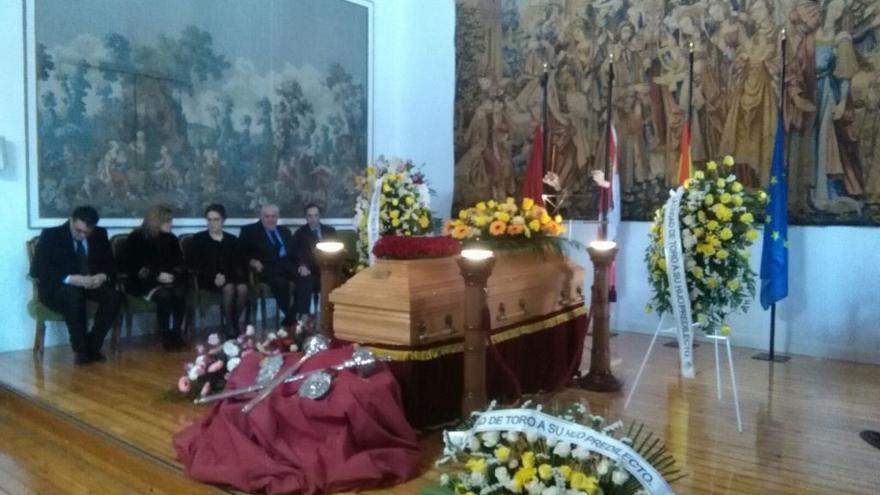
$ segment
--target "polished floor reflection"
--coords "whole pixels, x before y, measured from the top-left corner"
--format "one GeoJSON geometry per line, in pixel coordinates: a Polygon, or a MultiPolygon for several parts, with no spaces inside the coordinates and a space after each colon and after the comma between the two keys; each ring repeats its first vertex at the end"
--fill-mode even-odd
{"type": "MultiPolygon", "coordinates": [[[[734,349],[744,432],[738,434],[726,371],[723,367],[723,401],[716,398],[712,345],[703,344],[696,351],[697,377],[691,381],[677,377],[677,350],[657,346],[629,409],[623,412],[624,398],[649,340],[647,336],[623,334],[612,340],[613,351],[620,360],[614,372],[628,383],[620,394],[597,394],[568,388],[548,400],[586,400],[594,412],[607,417],[638,420],[662,436],[687,476],[672,487],[679,493],[758,494],[785,493],[880,493],[880,452],[858,437],[862,429],[880,430],[880,367],[794,356],[786,365],[750,360],[751,349],[734,349]]],[[[205,411],[189,404],[163,399],[163,392],[172,386],[188,353],[167,354],[154,345],[130,345],[106,364],[74,368],[69,351],[62,348],[48,348],[43,364],[34,364],[30,352],[0,353],[1,379],[9,389],[0,393],[0,493],[109,493],[106,486],[128,486],[126,493],[215,493],[224,491],[186,481],[172,453],[171,434],[205,411]],[[87,458],[89,468],[107,475],[87,475],[72,458],[87,458]],[[120,458],[130,459],[131,474],[112,468],[120,458]]],[[[430,467],[441,449],[439,433],[423,435],[423,476],[382,493],[416,493],[439,478],[430,467]]]]}

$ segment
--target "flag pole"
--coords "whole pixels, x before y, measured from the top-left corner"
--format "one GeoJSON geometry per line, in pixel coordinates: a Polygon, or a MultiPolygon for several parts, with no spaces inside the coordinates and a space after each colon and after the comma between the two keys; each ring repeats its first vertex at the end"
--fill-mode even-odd
{"type": "Polygon", "coordinates": [[[544,147],[542,161],[542,192],[543,190],[543,179],[548,170],[550,158],[549,155],[550,150],[548,118],[548,82],[549,78],[548,67],[548,63],[543,63],[543,72],[540,79],[540,83],[542,88],[542,102],[541,106],[542,124],[542,135],[544,147]]]}
{"type": "MultiPolygon", "coordinates": [[[[605,159],[603,172],[606,181],[611,181],[611,166],[610,149],[613,112],[612,105],[612,100],[614,73],[613,68],[613,53],[609,53],[608,76],[608,82],[606,104],[607,113],[605,134],[606,138],[605,143],[605,159]]],[[[608,199],[609,195],[605,188],[600,186],[599,193],[599,221],[598,240],[605,240],[607,236],[607,209],[610,205],[608,199]]]]}
{"type": "Polygon", "coordinates": [[[694,53],[694,44],[691,40],[689,43],[689,70],[688,68],[689,76],[688,104],[687,111],[687,121],[686,123],[689,137],[691,134],[691,125],[693,109],[693,87],[694,53]]]}
{"type": "MultiPolygon", "coordinates": [[[[783,363],[789,361],[791,357],[784,355],[775,355],[775,348],[776,312],[776,302],[773,302],[770,307],[771,312],[770,317],[770,333],[769,352],[755,354],[752,358],[758,360],[783,363]]],[[[785,76],[786,74],[786,48],[787,44],[785,27],[781,29],[781,54],[782,60],[780,82],[780,98],[778,108],[780,116],[784,115],[785,76]]],[[[787,180],[788,164],[786,159],[783,163],[785,171],[785,180],[787,180]]]]}

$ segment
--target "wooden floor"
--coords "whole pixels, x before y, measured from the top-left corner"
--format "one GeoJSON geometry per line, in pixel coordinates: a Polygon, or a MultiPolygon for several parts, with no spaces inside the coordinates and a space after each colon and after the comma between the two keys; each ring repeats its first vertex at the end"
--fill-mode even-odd
{"type": "MultiPolygon", "coordinates": [[[[658,346],[630,409],[623,414],[623,394],[602,395],[567,389],[547,400],[587,400],[593,412],[610,418],[637,419],[665,438],[687,476],[672,487],[679,493],[780,494],[833,493],[880,494],[880,453],[857,436],[862,429],[880,429],[880,367],[795,356],[790,363],[773,365],[749,359],[751,349],[734,349],[745,432],[737,433],[728,380],[724,381],[724,402],[716,398],[712,347],[705,343],[696,350],[697,379],[684,381],[677,376],[677,350],[658,346]]],[[[129,345],[107,363],[75,368],[67,348],[48,348],[43,363],[34,363],[29,351],[0,354],[0,471],[0,493],[17,494],[143,493],[194,494],[231,492],[189,481],[174,458],[171,435],[206,411],[188,403],[168,401],[161,396],[175,381],[187,353],[164,353],[155,345],[129,345]]],[[[439,433],[422,435],[423,468],[421,477],[380,493],[410,494],[436,482],[440,475],[431,466],[441,449],[439,433]]],[[[631,383],[649,339],[640,335],[623,334],[611,341],[615,352],[621,359],[617,375],[631,383]]]]}

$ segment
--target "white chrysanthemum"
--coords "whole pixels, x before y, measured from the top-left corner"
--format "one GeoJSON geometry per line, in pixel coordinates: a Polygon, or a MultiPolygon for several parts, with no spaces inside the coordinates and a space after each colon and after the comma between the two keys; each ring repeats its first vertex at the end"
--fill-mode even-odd
{"type": "Polygon", "coordinates": [[[605,476],[609,471],[611,467],[610,463],[607,459],[603,459],[597,464],[596,471],[599,476],[605,476]]]}
{"type": "Polygon", "coordinates": [[[471,487],[484,487],[486,483],[486,479],[485,475],[481,472],[472,472],[469,479],[469,483],[471,487]]]}
{"type": "Polygon", "coordinates": [[[519,463],[516,459],[509,461],[508,466],[508,467],[510,470],[514,470],[518,468],[519,464],[519,463]]]}
{"type": "Polygon", "coordinates": [[[288,336],[288,332],[286,331],[282,328],[283,329],[279,329],[276,333],[277,337],[281,338],[285,338],[288,336]]]}
{"type": "Polygon", "coordinates": [[[531,431],[527,431],[525,435],[526,437],[527,442],[531,444],[537,441],[538,437],[538,433],[530,430],[531,431]]]}
{"type": "Polygon", "coordinates": [[[193,366],[189,371],[187,375],[187,376],[191,381],[195,381],[196,380],[203,374],[204,370],[205,369],[199,366],[193,366]]]}
{"type": "Polygon", "coordinates": [[[194,364],[196,366],[204,366],[205,360],[206,360],[206,356],[204,355],[200,355],[196,357],[194,364]]]}
{"type": "Polygon", "coordinates": [[[564,458],[569,456],[571,453],[571,445],[567,442],[559,442],[553,450],[553,454],[564,458]]]}
{"type": "Polygon", "coordinates": [[[247,325],[245,335],[249,336],[253,336],[256,334],[256,330],[254,326],[252,325],[247,325]]]}
{"type": "Polygon", "coordinates": [[[503,466],[498,466],[494,471],[494,476],[500,483],[505,484],[511,479],[507,468],[503,466]]]}
{"type": "Polygon", "coordinates": [[[541,495],[563,495],[563,491],[559,487],[553,486],[554,487],[549,487],[544,489],[541,493],[541,495]]]}
{"type": "Polygon", "coordinates": [[[218,334],[216,333],[211,333],[207,339],[207,343],[212,346],[216,346],[220,344],[220,338],[218,334]]]}
{"type": "Polygon", "coordinates": [[[515,480],[511,480],[504,484],[505,489],[506,489],[512,493],[513,493],[517,494],[522,493],[522,485],[518,484],[515,480]]]}
{"type": "Polygon", "coordinates": [[[581,461],[585,460],[589,457],[590,453],[588,450],[579,446],[572,451],[572,457],[577,460],[581,461]]]}
{"type": "Polygon", "coordinates": [[[238,366],[240,363],[241,359],[237,357],[232,357],[234,358],[229,359],[226,365],[227,370],[230,372],[234,371],[238,366]]]}
{"type": "Polygon", "coordinates": [[[524,487],[529,495],[541,495],[543,491],[546,487],[538,479],[534,479],[524,487]]]}
{"type": "Polygon", "coordinates": [[[623,485],[629,478],[629,473],[623,470],[615,470],[612,475],[612,482],[616,485],[623,485]]]}
{"type": "Polygon", "coordinates": [[[519,433],[515,431],[509,431],[504,434],[504,440],[510,444],[515,444],[519,439],[519,433]]]}
{"type": "Polygon", "coordinates": [[[444,473],[440,475],[440,485],[446,487],[450,486],[450,478],[448,474],[444,473]]]}
{"type": "Polygon", "coordinates": [[[471,438],[470,436],[468,443],[468,447],[472,452],[476,452],[480,450],[481,446],[480,440],[476,436],[472,436],[471,438]]]}
{"type": "Polygon", "coordinates": [[[546,438],[546,443],[548,447],[555,447],[559,440],[557,437],[553,436],[546,438]]]}
{"type": "Polygon", "coordinates": [[[267,340],[276,340],[277,338],[277,336],[275,332],[270,332],[267,336],[267,340]]]}
{"type": "Polygon", "coordinates": [[[496,431],[489,431],[491,432],[486,432],[482,434],[482,442],[485,447],[490,448],[494,448],[499,443],[500,439],[500,433],[496,431]]]}
{"type": "Polygon", "coordinates": [[[239,356],[240,350],[238,345],[232,340],[227,340],[223,345],[222,349],[224,353],[230,358],[239,356]]]}

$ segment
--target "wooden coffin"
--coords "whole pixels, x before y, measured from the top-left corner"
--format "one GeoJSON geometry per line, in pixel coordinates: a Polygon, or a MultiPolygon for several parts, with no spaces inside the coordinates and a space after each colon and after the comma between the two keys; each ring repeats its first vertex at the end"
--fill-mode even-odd
{"type": "MultiPolygon", "coordinates": [[[[333,324],[336,337],[352,342],[418,346],[459,337],[463,331],[464,283],[454,257],[419,260],[378,260],[370,267],[360,272],[330,294],[330,300],[334,305],[333,324]]],[[[562,256],[547,252],[543,257],[527,251],[501,251],[496,253],[497,260],[487,288],[492,329],[507,327],[516,323],[584,303],[584,269],[562,256]]]]}

